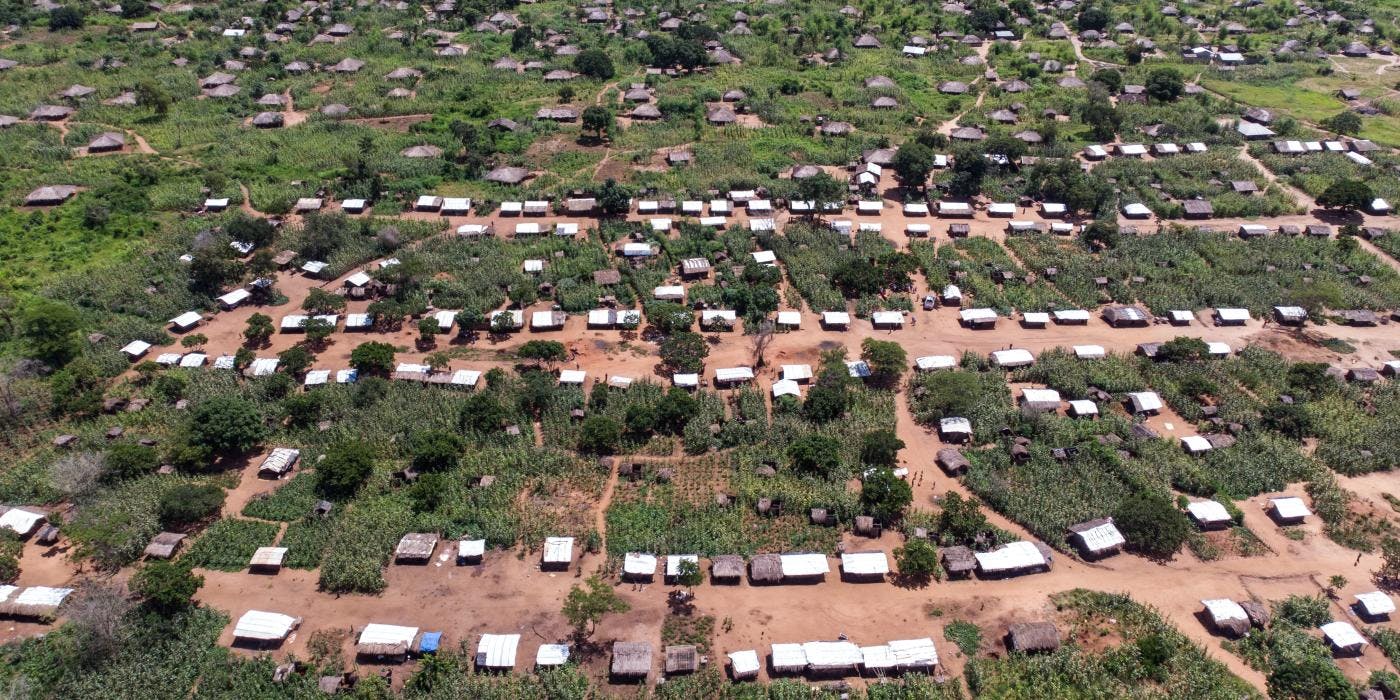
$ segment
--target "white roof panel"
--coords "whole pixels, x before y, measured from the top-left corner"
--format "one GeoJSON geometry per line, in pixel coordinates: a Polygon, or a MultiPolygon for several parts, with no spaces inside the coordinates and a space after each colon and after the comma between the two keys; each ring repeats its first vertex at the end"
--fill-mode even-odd
{"type": "Polygon", "coordinates": [[[1224,505],[1214,500],[1188,502],[1187,510],[1195,520],[1205,523],[1225,522],[1231,520],[1231,516],[1224,505]]]}
{"type": "Polygon", "coordinates": [[[919,357],[915,359],[915,366],[922,371],[928,371],[940,369],[950,369],[957,366],[957,361],[955,357],[948,355],[933,355],[919,357]]]}
{"type": "Polygon", "coordinates": [[[483,634],[477,646],[476,666],[497,669],[514,669],[517,650],[520,638],[520,634],[483,634]]]}
{"type": "Polygon", "coordinates": [[[1332,621],[1319,627],[1329,643],[1338,648],[1346,648],[1366,646],[1367,642],[1355,628],[1350,623],[1343,621],[1332,621]]]}
{"type": "Polygon", "coordinates": [[[854,667],[860,664],[863,660],[860,649],[856,644],[848,641],[815,641],[807,642],[802,645],[808,663],[812,668],[854,667]]]}
{"type": "Polygon", "coordinates": [[[804,645],[795,643],[773,643],[771,647],[771,657],[773,668],[780,671],[787,669],[804,669],[807,665],[807,657],[804,645]]]}
{"type": "Polygon", "coordinates": [[[1358,603],[1366,614],[1370,616],[1387,615],[1395,612],[1396,607],[1392,599],[1382,591],[1372,591],[1355,595],[1358,603]]]}
{"type": "Polygon", "coordinates": [[[782,573],[783,577],[803,577],[829,574],[830,568],[826,555],[818,553],[799,553],[797,554],[780,554],[782,573]]]}
{"type": "Polygon", "coordinates": [[[1230,620],[1248,620],[1247,612],[1237,603],[1229,599],[1209,599],[1200,601],[1215,622],[1222,622],[1230,620]]]}
{"type": "Polygon", "coordinates": [[[363,645],[368,644],[382,644],[386,645],[403,644],[411,644],[419,631],[417,627],[402,626],[376,623],[369,623],[365,627],[358,639],[357,644],[363,645]]]}
{"type": "Polygon", "coordinates": [[[994,351],[991,353],[994,364],[1000,367],[1014,367],[1027,366],[1034,363],[1034,357],[1029,350],[1017,348],[994,351]]]}
{"type": "Polygon", "coordinates": [[[756,674],[760,669],[760,664],[756,650],[742,650],[728,653],[727,655],[730,661],[732,670],[735,675],[741,675],[756,674]]]}
{"type": "Polygon", "coordinates": [[[650,576],[655,574],[658,563],[656,555],[644,553],[629,552],[624,555],[623,573],[636,576],[650,576]]]}
{"type": "Polygon", "coordinates": [[[563,665],[569,661],[570,651],[568,644],[543,644],[537,649],[536,662],[536,666],[558,666],[563,665]]]}
{"type": "Polygon", "coordinates": [[[722,382],[728,382],[752,380],[755,376],[751,367],[733,367],[731,368],[722,368],[716,369],[716,380],[722,382]]]}
{"type": "Polygon", "coordinates": [[[1102,345],[1077,345],[1073,346],[1073,350],[1078,358],[1083,359],[1100,359],[1106,357],[1106,350],[1102,345]]]}
{"type": "Polygon", "coordinates": [[[888,645],[860,647],[862,658],[862,666],[868,670],[889,669],[897,666],[897,661],[892,651],[888,645]]]}
{"type": "Polygon", "coordinates": [[[841,558],[842,571],[848,574],[863,575],[883,575],[889,573],[888,559],[883,551],[860,552],[842,553],[841,558]]]}
{"type": "Polygon", "coordinates": [[[471,540],[463,539],[458,542],[458,556],[463,558],[484,556],[486,543],[484,539],[479,539],[471,540]]]}
{"type": "Polygon", "coordinates": [[[1280,517],[1287,518],[1295,518],[1306,517],[1312,514],[1301,498],[1295,497],[1281,497],[1269,499],[1275,511],[1280,517]]]}
{"type": "Polygon", "coordinates": [[[545,562],[564,563],[572,561],[572,556],[574,537],[547,537],[544,544],[544,550],[543,557],[545,562]]]}
{"type": "Polygon", "coordinates": [[[234,638],[264,641],[282,640],[286,637],[297,623],[297,618],[288,615],[277,613],[254,610],[249,610],[238,619],[234,629],[234,638]]]}
{"type": "Polygon", "coordinates": [[[1046,565],[1046,560],[1039,550],[1033,543],[1025,541],[1016,541],[1002,546],[989,552],[975,553],[979,568],[986,572],[1001,572],[1046,565]]]}
{"type": "Polygon", "coordinates": [[[694,563],[698,568],[699,562],[699,555],[689,554],[684,555],[668,555],[666,558],[666,564],[665,575],[669,577],[675,577],[681,575],[680,567],[682,562],[688,561],[694,563]]]}
{"type": "Polygon", "coordinates": [[[32,533],[46,516],[43,514],[30,511],[20,508],[12,508],[0,515],[0,528],[8,529],[22,536],[26,536],[32,533]]]}

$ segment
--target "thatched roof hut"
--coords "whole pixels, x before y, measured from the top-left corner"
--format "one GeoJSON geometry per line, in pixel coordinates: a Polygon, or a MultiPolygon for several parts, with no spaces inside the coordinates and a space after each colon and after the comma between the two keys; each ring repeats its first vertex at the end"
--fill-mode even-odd
{"type": "Polygon", "coordinates": [[[711,559],[711,570],[710,579],[713,584],[738,584],[744,575],[744,561],[742,557],[737,555],[717,555],[711,559]]]}
{"type": "Polygon", "coordinates": [[[749,563],[749,574],[751,585],[773,585],[779,583],[782,578],[782,565],[780,555],[769,553],[754,556],[749,563]]]}
{"type": "Polygon", "coordinates": [[[434,533],[408,533],[401,538],[395,550],[395,563],[426,563],[430,560],[438,542],[438,535],[434,533]]]}
{"type": "Polygon", "coordinates": [[[697,649],[694,645],[670,645],[665,648],[665,673],[669,675],[677,674],[688,674],[699,670],[700,658],[697,649]]]}
{"type": "Polygon", "coordinates": [[[627,642],[617,641],[613,646],[610,673],[614,679],[627,680],[645,680],[650,674],[652,663],[652,648],[649,642],[627,642]]]}
{"type": "Polygon", "coordinates": [[[187,535],[173,532],[161,532],[153,538],[144,550],[144,554],[148,557],[158,559],[169,559],[173,557],[187,535]]]}
{"type": "Polygon", "coordinates": [[[1006,645],[1008,650],[1026,653],[1045,651],[1053,651],[1060,646],[1060,639],[1058,631],[1052,622],[1032,622],[1030,623],[1014,623],[1008,626],[1006,638],[1006,645]]]}
{"type": "Polygon", "coordinates": [[[960,450],[955,448],[940,448],[936,454],[936,462],[945,472],[951,476],[955,476],[963,473],[970,467],[970,463],[960,450]]]}
{"type": "Polygon", "coordinates": [[[977,560],[971,549],[964,546],[954,546],[941,549],[941,554],[943,567],[950,578],[969,578],[977,569],[977,560]]]}

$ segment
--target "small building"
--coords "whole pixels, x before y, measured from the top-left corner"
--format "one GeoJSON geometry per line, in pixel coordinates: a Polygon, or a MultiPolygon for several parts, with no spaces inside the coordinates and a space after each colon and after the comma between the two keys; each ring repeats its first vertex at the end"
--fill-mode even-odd
{"type": "Polygon", "coordinates": [[[696,672],[700,666],[700,656],[695,645],[667,645],[664,650],[664,672],[668,675],[682,675],[696,672]]]}
{"type": "Polygon", "coordinates": [[[259,466],[258,473],[259,477],[279,479],[291,471],[298,459],[300,452],[294,448],[280,447],[272,450],[259,466]]]}
{"type": "Polygon", "coordinates": [[[1312,514],[1302,499],[1297,497],[1279,497],[1269,499],[1269,514],[1279,525],[1293,525],[1302,523],[1306,518],[1312,514]]]}
{"type": "Polygon", "coordinates": [[[572,564],[574,537],[547,537],[545,540],[541,566],[542,570],[565,570],[572,564]]]}
{"type": "Polygon", "coordinates": [[[1079,550],[1084,557],[1091,560],[1104,558],[1120,553],[1125,543],[1125,539],[1115,526],[1112,517],[1106,517],[1069,526],[1069,539],[1079,550]]]}
{"type": "Polygon", "coordinates": [[[985,577],[998,577],[1013,576],[1050,570],[1051,562],[1046,550],[1042,550],[1038,544],[1026,541],[1016,541],[1001,546],[991,551],[975,553],[979,573],[985,577]]]}
{"type": "Polygon", "coordinates": [[[368,623],[359,635],[355,648],[357,656],[381,660],[401,661],[406,657],[418,635],[419,628],[413,627],[375,623],[368,623]]]}
{"type": "Polygon", "coordinates": [[[1058,391],[1051,389],[1041,389],[1023,388],[1021,398],[1022,410],[1035,413],[1057,412],[1062,401],[1058,391]]]}
{"type": "Polygon", "coordinates": [[[1389,620],[1396,607],[1392,599],[1385,593],[1378,590],[1355,595],[1356,601],[1353,606],[1354,611],[1365,621],[1373,623],[1389,620]]]}
{"type": "Polygon", "coordinates": [[[261,646],[279,644],[302,622],[301,618],[283,614],[254,610],[249,610],[240,617],[235,625],[233,633],[234,644],[239,644],[261,646]]]}
{"type": "Polygon", "coordinates": [[[949,476],[957,476],[963,474],[970,467],[970,463],[960,450],[956,448],[945,447],[937,450],[935,461],[949,476]]]}
{"type": "Polygon", "coordinates": [[[963,417],[945,417],[940,419],[939,430],[940,439],[945,442],[964,443],[970,441],[973,433],[970,420],[963,417]]]}
{"type": "Polygon", "coordinates": [[[1350,623],[1343,621],[1333,621],[1320,626],[1324,639],[1332,649],[1335,655],[1342,656],[1359,656],[1368,643],[1362,635],[1350,623]]]}
{"type": "Polygon", "coordinates": [[[1276,322],[1282,325],[1302,326],[1307,319],[1307,311],[1301,307],[1295,306],[1274,306],[1273,312],[1276,322]]]}
{"type": "Polygon", "coordinates": [[[1236,326],[1243,325],[1251,318],[1248,309],[1240,308],[1229,308],[1221,307],[1213,310],[1213,318],[1216,326],[1236,326]]]}
{"type": "Polygon", "coordinates": [[[782,583],[788,584],[799,583],[818,583],[824,581],[826,576],[830,571],[830,565],[826,555],[818,553],[786,553],[779,555],[779,562],[782,574],[782,583]]]}
{"type": "Polygon", "coordinates": [[[944,547],[940,552],[944,570],[950,578],[969,578],[977,569],[977,558],[970,548],[963,546],[944,547]]]}
{"type": "Polygon", "coordinates": [[[289,548],[285,547],[264,546],[256,549],[249,562],[249,570],[253,573],[277,573],[282,567],[289,548]]]}
{"type": "Polygon", "coordinates": [[[439,537],[434,533],[408,533],[401,538],[395,550],[395,562],[401,564],[409,563],[414,564],[425,564],[429,562],[436,548],[439,537]]]}
{"type": "Polygon", "coordinates": [[[623,580],[631,582],[650,582],[654,580],[658,562],[656,555],[644,553],[629,552],[624,555],[622,575],[623,580]]]}
{"type": "Polygon", "coordinates": [[[1244,609],[1235,601],[1228,599],[1209,599],[1200,601],[1204,607],[1203,613],[1210,628],[1213,633],[1232,638],[1242,637],[1248,632],[1251,626],[1249,618],[1244,609]]]}
{"type": "Polygon", "coordinates": [[[727,654],[730,675],[732,680],[737,681],[757,679],[761,666],[757,652],[753,650],[732,651],[727,654]]]}
{"type": "Polygon", "coordinates": [[[841,554],[841,576],[843,581],[852,582],[883,582],[889,571],[888,559],[883,551],[877,551],[849,552],[841,554]]]}
{"type": "Polygon", "coordinates": [[[751,585],[774,585],[782,582],[783,572],[782,561],[780,555],[771,553],[756,555],[749,560],[749,576],[751,585]]]}
{"type": "Polygon", "coordinates": [[[1015,623],[1008,625],[1005,643],[1008,651],[1024,653],[1049,652],[1059,649],[1060,643],[1059,632],[1052,622],[1032,622],[1030,623],[1015,623]]]}
{"type": "Polygon", "coordinates": [[[735,585],[739,584],[743,577],[745,567],[743,557],[736,555],[718,555],[711,558],[710,580],[711,584],[735,585]]]}
{"type": "Polygon", "coordinates": [[[644,642],[629,642],[617,641],[613,646],[610,667],[610,675],[614,681],[646,681],[651,672],[653,651],[650,643],[644,642]]]}
{"type": "Polygon", "coordinates": [[[1148,391],[1141,392],[1132,392],[1128,394],[1128,406],[1133,414],[1155,415],[1161,411],[1164,406],[1160,397],[1156,392],[1148,391]]]}
{"type": "Polygon", "coordinates": [[[535,664],[537,669],[544,668],[552,668],[562,666],[569,662],[570,650],[568,644],[541,644],[537,651],[535,664]]]}
{"type": "Polygon", "coordinates": [[[1103,312],[1104,320],[1111,326],[1115,328],[1136,327],[1144,327],[1150,324],[1150,317],[1141,307],[1117,305],[1106,308],[1103,312]]]}
{"type": "Polygon", "coordinates": [[[474,661],[477,672],[509,672],[515,669],[517,652],[521,634],[482,634],[478,643],[474,661]]]}
{"type": "Polygon", "coordinates": [[[457,561],[457,565],[476,565],[483,563],[486,541],[483,539],[463,539],[458,542],[457,561]]]}
{"type": "Polygon", "coordinates": [[[1224,505],[1215,500],[1191,501],[1187,506],[1188,516],[1203,530],[1223,529],[1232,525],[1233,519],[1224,505]]]}
{"type": "Polygon", "coordinates": [[[144,555],[149,558],[167,560],[171,559],[187,537],[187,534],[171,532],[161,532],[153,538],[143,551],[144,555]]]}

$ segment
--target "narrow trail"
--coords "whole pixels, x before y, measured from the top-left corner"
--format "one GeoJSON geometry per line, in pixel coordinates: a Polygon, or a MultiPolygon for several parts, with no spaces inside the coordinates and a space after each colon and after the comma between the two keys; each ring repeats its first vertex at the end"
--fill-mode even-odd
{"type": "Polygon", "coordinates": [[[599,533],[601,544],[600,548],[602,552],[607,552],[607,527],[606,516],[617,486],[619,477],[619,459],[613,459],[610,464],[609,473],[603,492],[598,502],[594,515],[594,528],[599,533]]]}

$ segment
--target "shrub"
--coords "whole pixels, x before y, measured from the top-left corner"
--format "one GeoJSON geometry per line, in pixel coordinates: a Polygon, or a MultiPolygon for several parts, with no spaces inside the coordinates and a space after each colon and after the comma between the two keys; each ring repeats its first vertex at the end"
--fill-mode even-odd
{"type": "Polygon", "coordinates": [[[462,439],[453,433],[440,430],[423,430],[413,434],[410,441],[410,450],[412,454],[412,466],[421,471],[440,471],[449,469],[457,464],[463,445],[462,439]]]}
{"type": "Polygon", "coordinates": [[[894,554],[900,576],[918,580],[926,580],[937,575],[940,570],[937,548],[927,540],[920,538],[908,540],[905,545],[894,550],[894,554]]]}
{"type": "Polygon", "coordinates": [[[606,416],[594,415],[585,419],[580,429],[578,448],[580,452],[592,454],[609,454],[616,450],[621,440],[622,434],[622,425],[617,421],[606,416]]]}
{"type": "Polygon", "coordinates": [[[893,466],[896,461],[899,451],[905,447],[905,443],[899,439],[893,430],[880,430],[867,433],[862,437],[861,456],[862,463],[870,465],[887,466],[893,466]]]}
{"type": "Polygon", "coordinates": [[[862,481],[860,500],[865,512],[886,523],[897,521],[902,515],[904,510],[912,501],[912,489],[906,481],[896,476],[891,469],[881,468],[865,476],[862,481]]]}
{"type": "Polygon", "coordinates": [[[323,493],[336,496],[351,496],[372,473],[374,461],[374,452],[368,443],[358,440],[348,440],[332,445],[316,468],[318,487],[323,493]]]}
{"type": "Polygon", "coordinates": [[[204,485],[182,484],[169,489],[160,497],[157,510],[161,524],[168,529],[199,522],[218,513],[225,499],[225,492],[217,486],[208,484],[204,485]]]}
{"type": "Polygon", "coordinates": [[[827,478],[836,474],[841,466],[841,443],[837,438],[827,435],[812,433],[799,438],[789,446],[787,453],[795,470],[801,473],[827,478]]]}
{"type": "Polygon", "coordinates": [[[204,577],[193,574],[190,567],[182,562],[157,561],[140,568],[131,579],[131,587],[133,591],[144,598],[147,606],[162,614],[167,615],[182,611],[188,608],[194,595],[204,584],[204,577]]]}
{"type": "Polygon", "coordinates": [[[1191,533],[1191,525],[1170,499],[1163,495],[1152,493],[1137,493],[1124,500],[1114,515],[1114,521],[1130,548],[1151,557],[1167,558],[1176,553],[1191,533]]]}
{"type": "Polygon", "coordinates": [[[210,399],[199,405],[193,413],[189,431],[191,442],[215,452],[243,453],[249,451],[263,439],[266,429],[256,406],[248,400],[229,396],[218,396],[210,399]]]}
{"type": "Polygon", "coordinates": [[[119,443],[109,449],[103,459],[104,472],[102,477],[109,480],[123,480],[142,476],[156,470],[159,466],[159,455],[154,448],[134,443],[119,443]]]}

